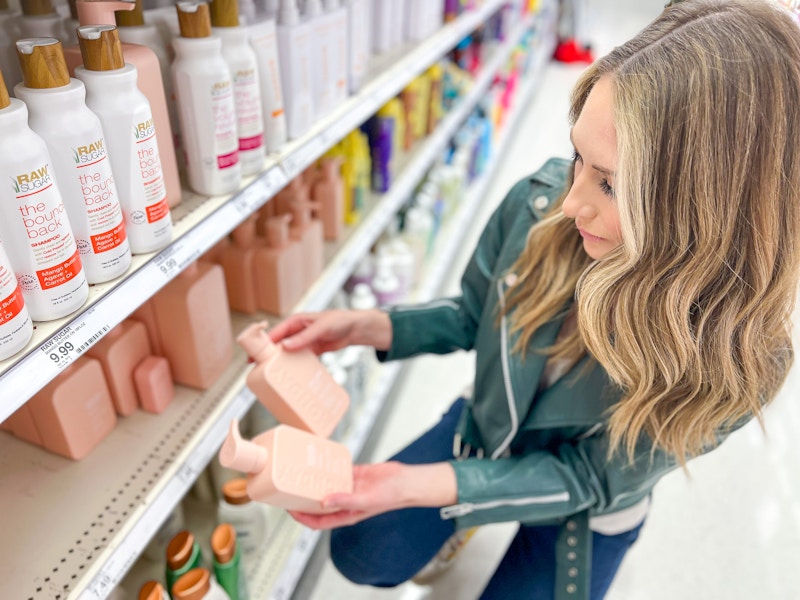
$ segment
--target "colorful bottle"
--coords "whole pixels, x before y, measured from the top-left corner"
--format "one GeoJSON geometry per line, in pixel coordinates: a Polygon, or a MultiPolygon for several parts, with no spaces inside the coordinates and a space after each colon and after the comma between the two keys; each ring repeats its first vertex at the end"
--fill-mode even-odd
{"type": "Polygon", "coordinates": [[[138,600],[168,600],[169,597],[162,584],[156,581],[148,581],[140,588],[138,596],[137,595],[138,600]]]}
{"type": "Polygon", "coordinates": [[[333,431],[348,408],[349,400],[344,389],[337,385],[313,352],[307,349],[296,352],[287,352],[280,346],[273,343],[265,330],[266,322],[251,324],[237,337],[237,341],[255,361],[256,365],[247,376],[247,385],[263,405],[282,423],[327,438],[333,431]]]}
{"type": "Polygon", "coordinates": [[[207,195],[221,195],[235,192],[241,184],[241,172],[233,84],[230,70],[222,55],[222,40],[212,36],[208,4],[193,2],[180,2],[176,6],[182,35],[173,40],[176,55],[172,69],[183,147],[185,153],[190,187],[196,192],[207,195]]]}
{"type": "Polygon", "coordinates": [[[231,524],[221,523],[214,530],[211,537],[211,546],[214,558],[213,564],[214,572],[217,581],[228,596],[230,600],[247,600],[248,596],[246,582],[242,566],[241,553],[235,529],[231,524]]]}
{"type": "MultiPolygon", "coordinates": [[[[241,550],[242,558],[245,563],[251,563],[259,560],[261,551],[267,539],[267,519],[263,506],[251,500],[247,493],[247,480],[242,478],[238,478],[229,481],[222,486],[222,496],[219,501],[217,513],[217,521],[221,523],[230,523],[236,531],[237,545],[241,550]]],[[[260,406],[257,402],[254,406],[260,406]]]]}
{"type": "Polygon", "coordinates": [[[267,152],[278,152],[288,139],[286,116],[285,112],[280,59],[278,53],[278,44],[275,14],[268,14],[267,18],[249,26],[249,41],[256,54],[261,89],[262,111],[264,123],[264,144],[267,152]]]}
{"type": "Polygon", "coordinates": [[[255,280],[258,308],[268,313],[283,316],[289,313],[300,298],[304,290],[302,278],[299,270],[304,260],[301,245],[291,240],[289,231],[290,215],[283,215],[267,220],[266,247],[258,250],[255,257],[255,280]]]}
{"type": "Polygon", "coordinates": [[[239,157],[243,176],[258,174],[263,169],[265,157],[264,138],[264,120],[262,114],[261,88],[256,54],[249,44],[247,30],[239,24],[238,0],[212,0],[210,8],[213,33],[222,40],[222,54],[229,67],[232,76],[237,125],[239,157]]]}
{"type": "Polygon", "coordinates": [[[312,46],[313,42],[311,28],[307,22],[301,22],[296,0],[281,0],[277,32],[283,93],[286,112],[288,137],[294,139],[306,133],[313,123],[315,114],[311,65],[313,59],[312,46]]]}
{"type": "Polygon", "coordinates": [[[224,273],[220,266],[198,261],[190,265],[178,276],[153,297],[152,301],[164,355],[169,361],[175,382],[199,389],[208,389],[226,369],[232,359],[232,332],[229,307],[225,291],[224,273]]]}
{"type": "MultiPolygon", "coordinates": [[[[0,360],[5,360],[24,348],[31,339],[33,332],[33,325],[29,314],[18,282],[0,239],[0,360]]],[[[0,106],[3,102],[0,98],[0,106]]]]}
{"type": "Polygon", "coordinates": [[[83,355],[27,402],[44,447],[50,451],[74,460],[80,460],[91,452],[116,426],[116,417],[110,393],[99,361],[83,355]]]}
{"type": "Polygon", "coordinates": [[[173,600],[231,600],[222,588],[211,576],[210,572],[204,568],[196,568],[184,574],[172,587],[172,596],[173,600]]]}
{"type": "Polygon", "coordinates": [[[202,553],[199,544],[192,533],[187,530],[179,532],[169,543],[166,552],[166,573],[165,573],[167,588],[173,600],[177,599],[173,588],[174,584],[185,574],[201,566],[203,559],[202,553]]]}
{"type": "Polygon", "coordinates": [[[47,144],[29,128],[27,107],[22,101],[10,98],[0,74],[0,179],[11,184],[0,186],[0,236],[23,295],[30,317],[35,321],[46,321],[60,318],[78,309],[88,299],[88,286],[75,240],[57,183],[47,144]]]}
{"type": "Polygon", "coordinates": [[[312,199],[320,206],[318,214],[323,224],[325,241],[338,241],[344,233],[344,184],[340,173],[342,161],[337,158],[328,158],[322,160],[322,175],[312,187],[311,192],[312,199]]]}
{"type": "Polygon", "coordinates": [[[85,64],[75,69],[75,76],[85,84],[87,93],[86,104],[100,118],[106,137],[110,159],[120,197],[128,237],[132,252],[136,254],[151,252],[165,247],[172,241],[172,224],[152,111],[148,100],[137,88],[137,68],[123,63],[122,48],[115,26],[103,25],[79,27],[78,37],[85,64]]]}
{"type": "Polygon", "coordinates": [[[300,266],[302,285],[303,291],[311,286],[320,276],[324,268],[324,237],[322,220],[312,218],[312,208],[317,208],[318,204],[306,201],[294,201],[290,207],[292,218],[290,229],[290,238],[299,244],[302,248],[303,262],[300,266]]]}
{"type": "Polygon", "coordinates": [[[133,378],[136,391],[142,409],[153,414],[159,414],[164,411],[174,398],[175,391],[168,359],[158,356],[148,356],[137,365],[133,372],[133,378]]]}
{"type": "Polygon", "coordinates": [[[121,416],[130,416],[140,407],[133,374],[136,367],[147,357],[151,355],[151,349],[145,325],[132,319],[127,319],[114,328],[86,352],[87,355],[98,360],[101,364],[110,389],[116,412],[121,416]]]}
{"type": "Polygon", "coordinates": [[[231,309],[247,314],[254,314],[258,309],[255,279],[255,255],[260,245],[256,235],[256,216],[252,215],[234,230],[231,235],[233,242],[222,249],[218,258],[218,262],[222,267],[225,273],[225,279],[228,298],[231,309]]]}
{"type": "Polygon", "coordinates": [[[238,428],[238,421],[234,420],[219,456],[222,465],[247,473],[248,494],[254,500],[286,509],[312,513],[330,512],[321,508],[321,501],[333,493],[352,493],[352,460],[348,449],[343,445],[286,425],[280,425],[248,441],[242,440],[238,428]]]}
{"type": "Polygon", "coordinates": [[[37,38],[17,41],[17,46],[24,82],[15,87],[15,94],[28,106],[30,127],[46,142],[79,251],[88,282],[93,284],[112,280],[127,271],[131,262],[131,253],[115,179],[101,122],[85,103],[86,90],[83,83],[68,76],[60,42],[52,38],[37,38]]]}
{"type": "MultiPolygon", "coordinates": [[[[182,192],[175,150],[175,142],[170,120],[170,114],[167,103],[166,89],[163,83],[160,58],[152,48],[146,45],[122,43],[124,62],[136,67],[138,75],[137,84],[140,90],[149,101],[152,112],[155,129],[158,133],[158,150],[169,206],[176,207],[182,201],[182,192]]],[[[76,0],[79,21],[82,26],[99,25],[116,25],[115,11],[134,11],[136,2],[117,0],[76,0]]],[[[65,48],[65,56],[70,73],[83,62],[80,48],[76,45],[65,48]]],[[[74,30],[69,37],[74,43],[75,35],[74,30]]]]}

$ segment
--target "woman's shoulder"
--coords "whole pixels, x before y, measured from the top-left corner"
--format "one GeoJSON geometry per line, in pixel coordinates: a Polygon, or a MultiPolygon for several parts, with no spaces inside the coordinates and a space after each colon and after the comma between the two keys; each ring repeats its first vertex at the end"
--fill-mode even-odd
{"type": "Polygon", "coordinates": [[[566,159],[553,157],[549,159],[535,172],[521,179],[514,185],[506,196],[503,202],[506,208],[510,208],[515,211],[523,205],[527,205],[537,218],[542,218],[549,208],[559,197],[563,191],[568,179],[571,162],[566,159]]]}

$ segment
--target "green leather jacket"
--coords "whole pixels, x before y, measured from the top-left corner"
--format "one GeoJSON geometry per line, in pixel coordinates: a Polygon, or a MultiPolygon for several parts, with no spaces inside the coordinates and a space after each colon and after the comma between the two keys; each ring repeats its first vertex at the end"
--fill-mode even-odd
{"type": "Polygon", "coordinates": [[[442,518],[454,518],[458,528],[504,521],[517,521],[527,524],[561,524],[562,530],[557,549],[556,598],[588,598],[591,545],[588,517],[616,512],[642,500],[664,474],[676,467],[678,461],[643,440],[632,465],[623,451],[608,461],[607,410],[620,396],[598,362],[586,367],[587,357],[549,388],[539,392],[539,383],[547,357],[536,351],[553,344],[564,319],[557,319],[540,328],[529,344],[525,358],[511,350],[516,340],[504,318],[498,327],[496,319],[504,300],[510,268],[526,244],[527,234],[564,190],[571,163],[562,159],[550,159],[541,170],[515,184],[489,221],[461,281],[462,296],[389,310],[393,331],[392,348],[379,356],[383,360],[403,359],[422,353],[444,354],[457,350],[476,350],[476,372],[473,395],[468,400],[454,444],[456,454],[467,444],[483,456],[452,461],[458,484],[458,504],[441,509],[442,518]]]}

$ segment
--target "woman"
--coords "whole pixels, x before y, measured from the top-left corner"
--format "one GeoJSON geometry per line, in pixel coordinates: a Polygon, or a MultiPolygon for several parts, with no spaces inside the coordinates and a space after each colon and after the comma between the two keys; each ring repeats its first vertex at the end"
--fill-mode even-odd
{"type": "Polygon", "coordinates": [[[394,586],[417,574],[455,533],[492,521],[519,521],[520,529],[483,594],[483,598],[602,598],[645,518],[651,489],[665,473],[718,446],[728,434],[762,412],[782,384],[793,358],[789,328],[800,268],[800,34],[790,17],[764,0],[688,0],[670,7],[638,36],[589,67],[573,92],[571,110],[574,161],[553,160],[513,188],[487,225],[462,279],[462,296],[388,311],[328,312],[293,316],[275,328],[271,336],[290,350],[308,346],[321,353],[352,344],[372,344],[384,360],[464,349],[476,349],[475,391],[456,402],[440,423],[387,463],[356,467],[354,494],[329,496],[323,503],[333,514],[293,516],[313,528],[332,528],[331,557],[345,576],[358,583],[394,586]]]}

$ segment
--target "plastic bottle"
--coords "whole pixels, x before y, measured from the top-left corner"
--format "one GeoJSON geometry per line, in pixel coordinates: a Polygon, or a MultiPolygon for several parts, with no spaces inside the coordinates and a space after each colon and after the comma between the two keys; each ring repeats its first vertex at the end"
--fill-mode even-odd
{"type": "Polygon", "coordinates": [[[312,198],[320,207],[318,212],[324,228],[324,240],[329,241],[338,241],[344,233],[344,183],[340,174],[341,166],[341,158],[327,158],[322,160],[322,176],[313,185],[311,191],[312,198]]]}
{"type": "Polygon", "coordinates": [[[12,356],[26,346],[33,333],[33,327],[19,284],[0,240],[0,361],[12,356]]]}
{"type": "Polygon", "coordinates": [[[219,501],[217,513],[217,523],[230,523],[236,531],[238,545],[241,551],[243,561],[247,564],[252,564],[260,559],[261,550],[267,540],[267,516],[263,506],[251,500],[247,493],[247,481],[243,478],[238,478],[229,481],[222,486],[222,496],[219,501]]]}
{"type": "Polygon", "coordinates": [[[167,548],[171,540],[186,528],[184,512],[180,502],[167,517],[150,541],[144,551],[144,555],[150,560],[154,562],[159,562],[164,560],[167,548]]]}
{"type": "Polygon", "coordinates": [[[212,578],[210,573],[207,569],[200,567],[191,570],[180,577],[175,583],[172,588],[172,596],[173,600],[230,600],[229,597],[218,583],[212,578]]]}
{"type": "Polygon", "coordinates": [[[196,192],[207,195],[231,194],[239,188],[241,181],[241,166],[239,160],[235,105],[231,73],[222,55],[222,41],[212,36],[208,4],[194,2],[180,2],[176,5],[182,34],[173,41],[176,57],[172,70],[182,138],[182,146],[186,155],[189,185],[196,192]]]}
{"type": "Polygon", "coordinates": [[[184,530],[175,535],[169,543],[166,551],[166,571],[165,573],[167,588],[170,593],[171,597],[175,600],[176,596],[173,590],[174,584],[184,575],[190,571],[199,567],[203,561],[203,557],[199,544],[192,533],[187,530],[184,530]]]}
{"type": "Polygon", "coordinates": [[[261,88],[256,54],[249,43],[247,29],[239,25],[238,0],[213,0],[210,5],[213,33],[222,40],[222,54],[229,67],[232,77],[236,112],[240,162],[243,175],[255,175],[263,169],[265,157],[264,138],[264,122],[262,114],[261,88]]]}
{"type": "Polygon", "coordinates": [[[353,34],[349,29],[348,11],[342,5],[340,0],[324,0],[324,9],[329,22],[330,42],[332,57],[331,63],[332,67],[332,89],[333,93],[332,108],[336,108],[347,99],[349,93],[348,78],[348,37],[353,34]]]}
{"type": "Polygon", "coordinates": [[[30,317],[35,321],[46,321],[60,318],[78,309],[88,299],[88,286],[75,240],[57,183],[49,152],[44,141],[29,128],[27,108],[22,101],[10,98],[0,75],[0,178],[14,184],[0,187],[0,236],[23,295],[30,317]]]}
{"type": "Polygon", "coordinates": [[[258,307],[265,312],[282,316],[288,314],[301,297],[304,290],[300,268],[304,261],[301,245],[291,239],[289,231],[290,215],[282,215],[268,219],[266,223],[267,235],[267,246],[258,250],[255,257],[255,282],[258,307]]]}
{"type": "Polygon", "coordinates": [[[306,133],[313,123],[315,114],[311,65],[312,59],[312,32],[308,22],[301,22],[296,2],[295,0],[281,0],[277,32],[282,86],[287,117],[288,138],[294,139],[306,133]]]}
{"type": "Polygon", "coordinates": [[[259,21],[248,27],[250,43],[256,54],[261,89],[262,111],[264,122],[264,144],[267,152],[277,152],[286,142],[288,137],[286,116],[282,83],[281,64],[278,52],[278,43],[275,17],[277,13],[276,8],[274,12],[267,12],[267,18],[259,21]]]}
{"type": "Polygon", "coordinates": [[[151,252],[165,247],[172,241],[172,224],[156,132],[150,105],[147,99],[137,88],[137,68],[123,62],[121,45],[116,28],[111,25],[79,27],[78,36],[84,59],[84,66],[75,69],[76,77],[86,85],[88,107],[98,115],[105,131],[111,164],[115,177],[131,249],[136,254],[151,252]]]}
{"type": "Polygon", "coordinates": [[[137,596],[138,600],[168,600],[169,596],[163,585],[159,582],[151,580],[142,585],[137,596]]]}
{"type": "Polygon", "coordinates": [[[366,74],[368,61],[371,53],[370,22],[368,11],[369,7],[368,0],[345,0],[348,14],[348,84],[350,93],[356,94],[361,88],[366,74]]]}
{"type": "Polygon", "coordinates": [[[334,41],[330,15],[324,12],[322,8],[322,0],[306,0],[303,19],[311,30],[312,39],[311,71],[313,95],[314,118],[318,120],[328,115],[334,107],[335,83],[335,53],[333,45],[334,41]]]}
{"type": "Polygon", "coordinates": [[[68,76],[60,42],[52,38],[37,38],[17,41],[18,52],[25,82],[16,86],[15,93],[28,106],[30,127],[46,142],[86,274],[89,283],[101,283],[115,278],[127,271],[131,262],[131,253],[115,179],[101,122],[85,103],[86,90],[83,83],[68,76]]]}
{"type": "Polygon", "coordinates": [[[224,268],[227,294],[231,309],[246,314],[254,314],[258,309],[255,279],[255,258],[257,250],[262,245],[256,236],[256,216],[252,215],[234,230],[231,235],[233,242],[225,246],[220,253],[217,262],[224,268]]]}
{"type": "Polygon", "coordinates": [[[400,280],[394,271],[394,267],[392,259],[389,255],[383,255],[378,257],[376,272],[371,285],[380,306],[389,306],[397,304],[401,301],[404,296],[400,280]]]}
{"type": "Polygon", "coordinates": [[[211,547],[214,558],[213,565],[216,580],[231,600],[247,600],[248,596],[246,582],[242,567],[242,555],[234,527],[228,523],[221,523],[214,530],[211,537],[211,547]]]}

